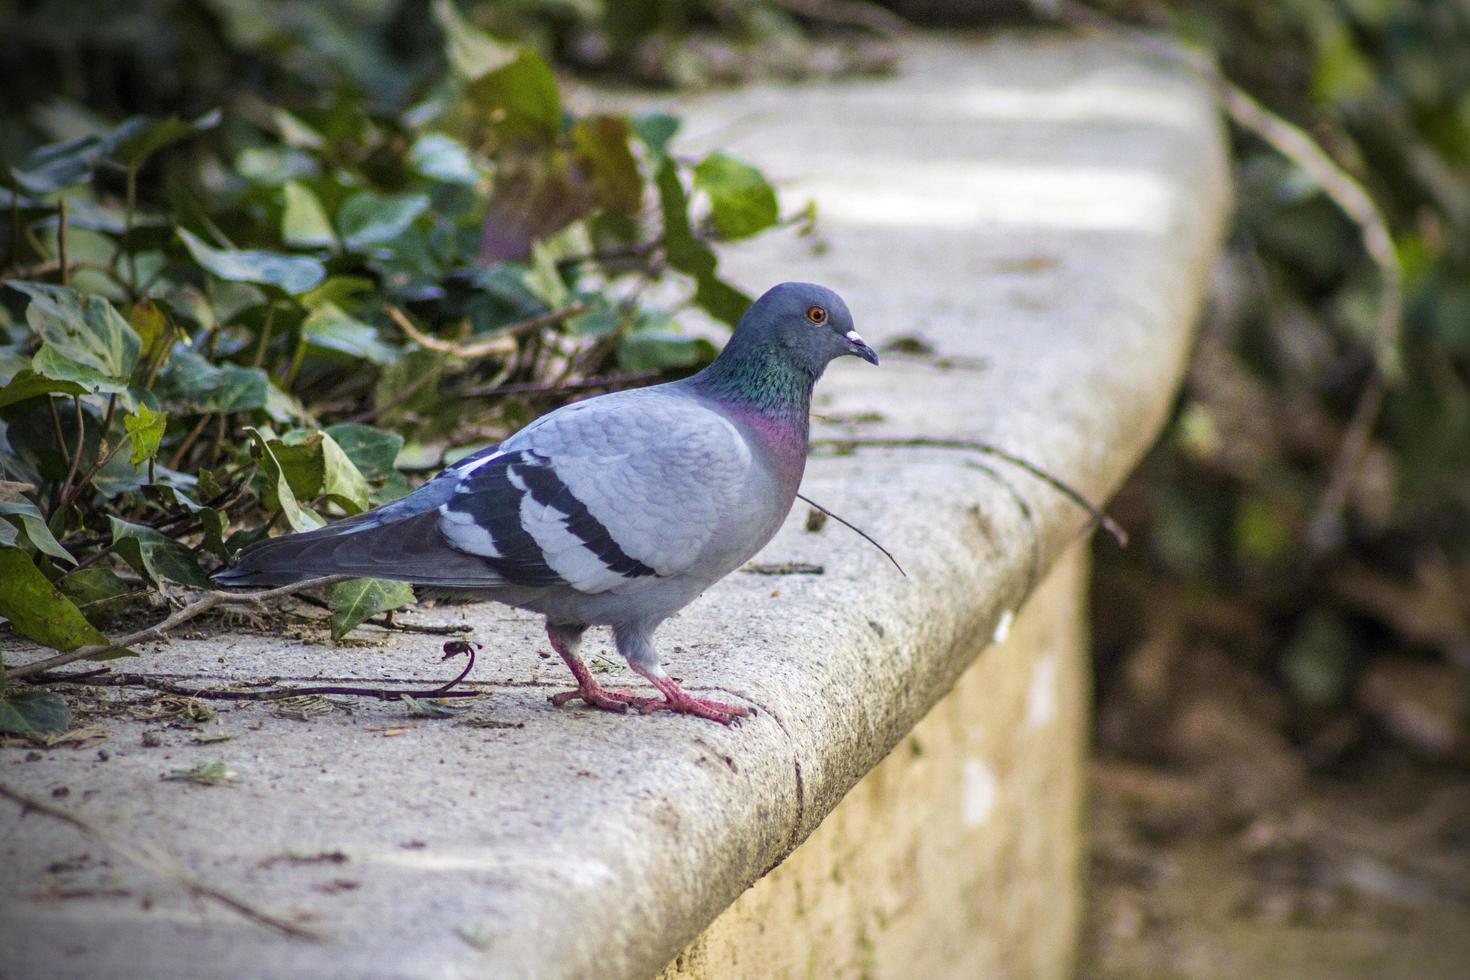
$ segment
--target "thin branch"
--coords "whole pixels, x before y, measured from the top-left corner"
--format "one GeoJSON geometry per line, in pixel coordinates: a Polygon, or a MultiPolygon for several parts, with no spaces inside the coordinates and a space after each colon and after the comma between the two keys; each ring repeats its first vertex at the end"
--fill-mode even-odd
{"type": "Polygon", "coordinates": [[[812,446],[827,445],[840,449],[867,446],[889,448],[944,448],[976,451],[1002,459],[1019,467],[1060,493],[1091,516],[1093,520],[1113,537],[1120,547],[1127,547],[1128,536],[1125,530],[1100,508],[1090,502],[1078,491],[1043,468],[998,446],[983,441],[924,437],[902,438],[867,437],[852,437],[812,440],[812,446]]]}
{"type": "Polygon", "coordinates": [[[893,554],[862,529],[853,524],[799,492],[795,495],[812,507],[853,531],[866,540],[881,552],[890,560],[903,576],[907,577],[904,570],[893,554]]]}
{"type": "Polygon", "coordinates": [[[116,651],[138,643],[153,639],[217,606],[226,605],[256,605],[309,588],[344,581],[349,576],[326,576],[253,593],[235,593],[218,590],[207,592],[199,599],[179,609],[158,623],[110,642],[85,646],[42,660],[7,668],[7,677],[12,680],[23,679],[80,660],[116,651]]]}
{"type": "Polygon", "coordinates": [[[71,826],[86,835],[101,841],[128,860],[179,885],[193,894],[213,901],[260,925],[294,938],[318,941],[325,939],[320,933],[264,911],[229,893],[194,876],[173,856],[150,844],[127,841],[109,830],[68,811],[21,793],[0,781],[0,796],[10,800],[20,806],[22,813],[35,812],[71,826]]]}
{"type": "Polygon", "coordinates": [[[56,512],[64,511],[73,496],[72,486],[78,470],[82,454],[85,447],[85,431],[84,416],[79,396],[73,395],[72,399],[74,407],[75,417],[78,430],[76,448],[72,451],[67,473],[61,485],[56,512]]]}
{"type": "Polygon", "coordinates": [[[468,360],[478,359],[501,349],[505,339],[536,332],[547,326],[553,325],[585,311],[587,307],[581,303],[572,303],[566,307],[498,329],[489,337],[475,344],[462,345],[430,336],[418,329],[401,309],[391,304],[386,307],[387,313],[397,326],[411,339],[423,348],[453,355],[468,360]]]}
{"type": "Polygon", "coordinates": [[[62,287],[69,287],[70,281],[69,250],[68,245],[68,222],[66,196],[62,195],[58,202],[58,257],[62,287]]]}
{"type": "Polygon", "coordinates": [[[113,673],[107,668],[67,675],[44,675],[29,677],[28,682],[34,685],[46,685],[66,683],[102,687],[139,687],[170,694],[207,700],[242,701],[275,701],[307,696],[345,696],[370,697],[382,701],[401,700],[405,697],[418,699],[439,698],[468,698],[482,696],[483,692],[476,690],[455,690],[473,670],[477,645],[466,641],[450,641],[445,643],[444,661],[464,653],[467,657],[467,663],[457,676],[437,687],[429,689],[396,690],[384,688],[325,685],[302,687],[273,687],[268,690],[251,691],[204,687],[176,683],[137,673],[113,673]]]}

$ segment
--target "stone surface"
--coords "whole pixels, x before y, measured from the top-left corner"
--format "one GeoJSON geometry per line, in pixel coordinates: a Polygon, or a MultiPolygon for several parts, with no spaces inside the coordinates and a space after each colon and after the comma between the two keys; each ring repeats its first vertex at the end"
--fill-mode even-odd
{"type": "MultiPolygon", "coordinates": [[[[803,490],[880,538],[904,562],[908,578],[837,524],[808,534],[801,504],[759,561],[820,563],[824,575],[731,575],[660,631],[667,666],[691,688],[754,703],[760,716],[733,730],[685,718],[616,716],[548,706],[545,695],[567,685],[532,618],[493,606],[420,610],[410,621],[460,622],[486,645],[473,679],[485,693],[470,713],[508,729],[408,718],[402,705],[366,701],[299,721],[266,704],[223,706],[202,731],[232,739],[203,743],[130,695],[93,719],[110,737],[83,749],[0,750],[0,781],[171,853],[209,882],[321,931],[319,945],[277,936],[132,865],[70,828],[0,803],[0,941],[6,972],[27,977],[90,975],[643,976],[654,975],[753,883],[791,853],[954,685],[994,631],[1086,527],[1082,514],[1043,484],[993,457],[950,449],[908,447],[815,457],[803,490]],[[162,778],[207,762],[223,762],[238,778],[204,787],[162,778]]],[[[752,290],[789,277],[822,281],[842,291],[870,342],[919,335],[941,356],[890,356],[879,370],[857,362],[836,366],[821,387],[819,435],[987,439],[1045,466],[1097,501],[1106,498],[1154,437],[1173,397],[1228,199],[1222,140],[1207,95],[1197,83],[1099,42],[1047,35],[978,42],[915,42],[897,79],[744,91],[684,106],[692,144],[717,142],[768,167],[794,199],[813,194],[822,211],[821,249],[787,234],[735,249],[728,269],[752,290]]],[[[453,675],[434,637],[371,632],[338,647],[311,641],[320,631],[240,628],[189,635],[148,653],[135,669],[214,683],[263,678],[439,681],[453,675]]],[[[964,702],[978,717],[1013,718],[1022,683],[996,649],[983,657],[997,687],[964,702]]],[[[988,827],[1053,802],[1041,780],[1034,800],[997,803],[988,827]]],[[[1055,748],[1075,759],[1078,741],[1055,748]]]]}
{"type": "Polygon", "coordinates": [[[1087,656],[1086,561],[1079,545],[1052,570],[1016,619],[1007,639],[994,645],[881,763],[863,778],[803,845],[744,894],[677,958],[660,980],[760,977],[770,980],[803,980],[810,977],[1023,977],[1039,979],[1069,977],[1080,919],[1085,858],[1082,833],[1091,666],[1087,656]]]}

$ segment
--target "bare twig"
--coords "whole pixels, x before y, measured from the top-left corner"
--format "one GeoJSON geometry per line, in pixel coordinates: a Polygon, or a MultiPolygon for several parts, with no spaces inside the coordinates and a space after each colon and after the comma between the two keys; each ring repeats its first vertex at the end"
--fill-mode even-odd
{"type": "Polygon", "coordinates": [[[70,277],[68,238],[68,221],[66,197],[62,195],[58,202],[58,257],[62,287],[69,287],[70,277]]]}
{"type": "Polygon", "coordinates": [[[798,492],[796,496],[812,507],[834,520],[850,529],[866,540],[881,552],[890,560],[903,576],[907,578],[906,573],[900,564],[890,552],[866,532],[808,497],[798,492]]]}
{"type": "Polygon", "coordinates": [[[410,339],[427,349],[449,354],[468,360],[473,360],[495,352],[501,349],[506,338],[511,338],[534,332],[584,312],[587,306],[580,303],[573,303],[561,309],[497,329],[487,338],[475,344],[462,345],[430,336],[418,329],[401,309],[391,304],[386,307],[387,313],[394,322],[410,339]]]}
{"type": "Polygon", "coordinates": [[[317,932],[262,910],[231,894],[194,876],[173,856],[150,844],[125,840],[107,829],[68,811],[23,794],[0,781],[0,795],[21,807],[22,813],[35,812],[71,826],[86,835],[101,841],[128,860],[179,885],[195,895],[209,899],[260,925],[294,938],[321,941],[324,937],[317,932]]]}
{"type": "Polygon", "coordinates": [[[72,485],[78,470],[82,454],[85,447],[85,431],[84,416],[79,396],[73,395],[72,399],[74,407],[76,424],[78,429],[76,448],[72,451],[67,472],[60,489],[56,511],[62,512],[73,497],[72,485]]]}
{"type": "Polygon", "coordinates": [[[1078,491],[1043,468],[998,446],[983,441],[924,437],[900,438],[868,437],[849,437],[812,440],[812,446],[825,445],[840,449],[868,446],[887,448],[943,448],[976,451],[1002,459],[1019,467],[1060,493],[1089,514],[1093,520],[1113,537],[1120,547],[1126,547],[1128,542],[1127,532],[1101,509],[1089,501],[1078,491]]]}
{"type": "Polygon", "coordinates": [[[326,576],[262,591],[247,593],[235,593],[217,590],[207,592],[199,599],[179,609],[158,623],[110,642],[85,646],[42,660],[7,668],[8,679],[13,680],[23,679],[80,660],[116,651],[137,643],[153,639],[217,606],[258,604],[289,595],[308,588],[330,584],[345,580],[349,576],[326,576]]]}
{"type": "Polygon", "coordinates": [[[345,696],[370,697],[382,701],[401,700],[405,697],[418,699],[480,697],[483,692],[476,690],[455,690],[473,670],[477,645],[466,641],[450,641],[445,644],[445,660],[462,653],[467,656],[466,664],[457,676],[441,685],[430,689],[393,690],[388,688],[323,685],[304,687],[274,687],[264,690],[244,690],[201,687],[173,682],[138,673],[112,673],[108,668],[65,675],[39,675],[28,679],[32,685],[46,685],[66,683],[102,687],[139,687],[179,696],[211,700],[240,701],[274,701],[307,696],[345,696]]]}

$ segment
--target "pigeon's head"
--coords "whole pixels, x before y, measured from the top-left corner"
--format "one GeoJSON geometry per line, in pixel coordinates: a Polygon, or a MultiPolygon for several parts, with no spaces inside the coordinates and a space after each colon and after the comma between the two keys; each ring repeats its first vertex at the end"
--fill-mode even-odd
{"type": "Polygon", "coordinates": [[[771,288],[755,302],[736,328],[736,335],[750,333],[753,341],[779,346],[798,366],[818,377],[828,363],[839,356],[851,354],[877,365],[878,355],[855,331],[850,313],[843,299],[828,288],[811,283],[787,282],[771,288]]]}

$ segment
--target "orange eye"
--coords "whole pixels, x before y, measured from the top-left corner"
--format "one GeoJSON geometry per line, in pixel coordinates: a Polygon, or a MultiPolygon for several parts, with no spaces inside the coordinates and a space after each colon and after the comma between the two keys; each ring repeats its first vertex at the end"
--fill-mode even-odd
{"type": "Polygon", "coordinates": [[[815,325],[821,325],[826,323],[828,318],[828,314],[825,308],[818,306],[812,306],[806,311],[806,315],[809,321],[815,325]]]}

